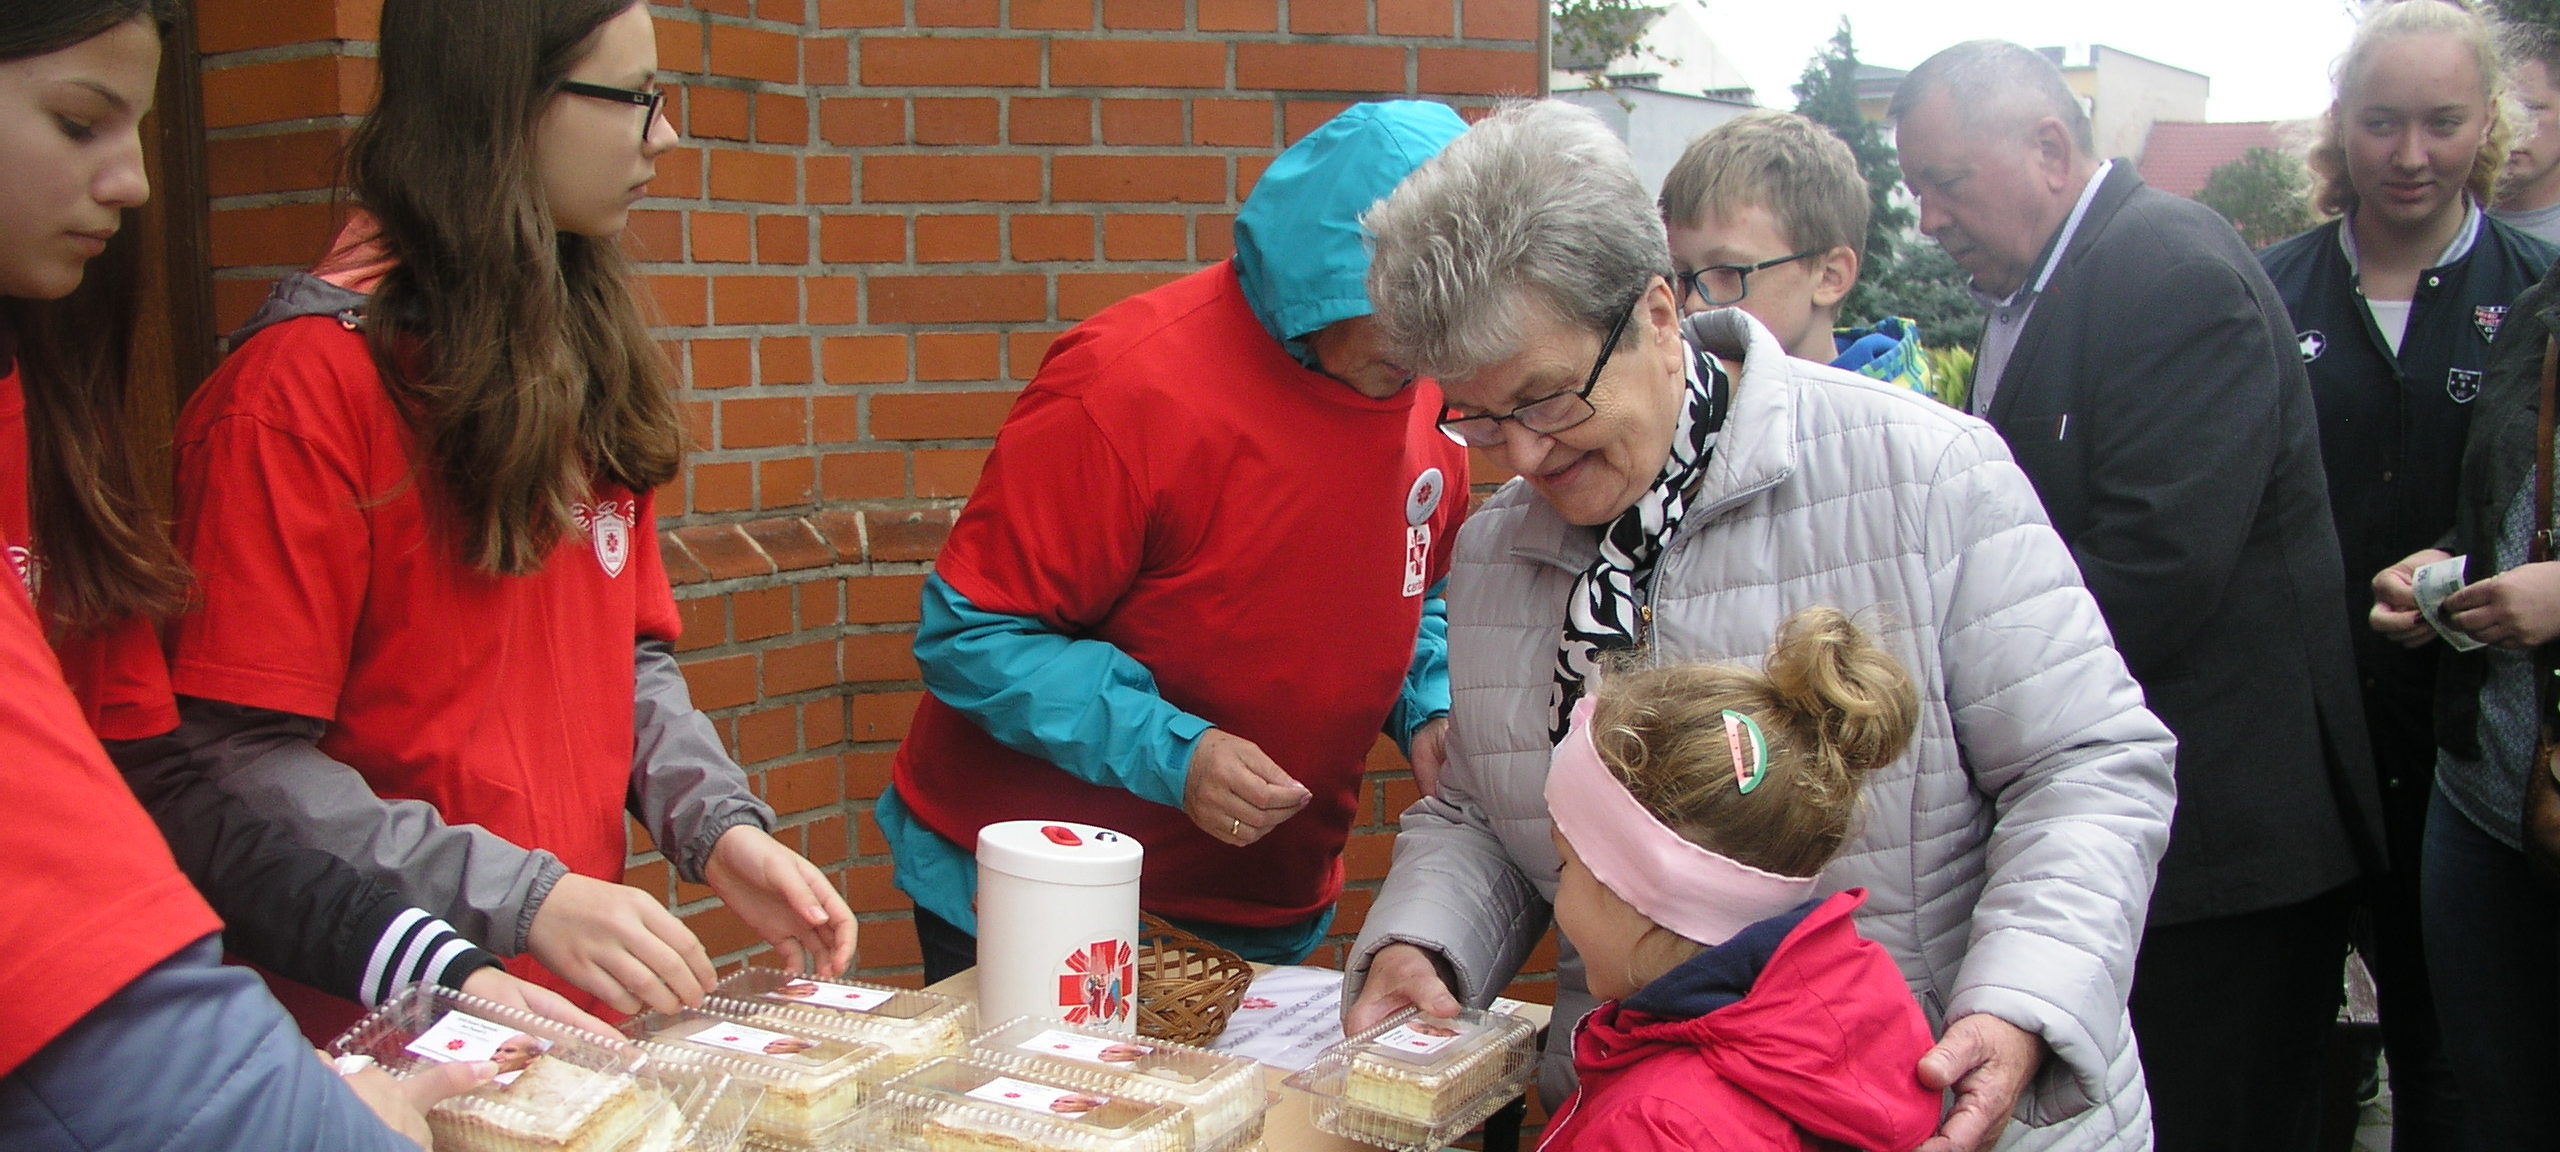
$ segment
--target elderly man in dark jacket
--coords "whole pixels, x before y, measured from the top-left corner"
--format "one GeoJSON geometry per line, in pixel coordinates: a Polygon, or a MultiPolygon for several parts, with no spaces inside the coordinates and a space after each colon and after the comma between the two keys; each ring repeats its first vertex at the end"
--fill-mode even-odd
{"type": "Polygon", "coordinates": [[[1991,310],[1974,391],[1976,409],[2002,433],[2076,559],[2151,707],[2178,737],[2178,806],[2135,973],[2131,1004],[2163,1149],[2311,1147],[2322,1047],[2334,1015],[2346,930],[2345,886],[2380,863],[2378,810],[2344,622],[2334,607],[2342,572],[2324,487],[2312,402],[2285,309],[2249,251],[2210,209],[2144,187],[2128,165],[2096,160],[2082,109],[2048,59],[2011,43],[1981,40],[1941,51],[1907,76],[1893,102],[1904,174],[1921,205],[1921,226],[1967,271],[1991,310]]]}

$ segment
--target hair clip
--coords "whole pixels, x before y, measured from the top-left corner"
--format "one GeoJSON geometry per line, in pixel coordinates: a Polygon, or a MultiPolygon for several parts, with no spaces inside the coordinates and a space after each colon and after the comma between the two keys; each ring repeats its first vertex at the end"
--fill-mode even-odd
{"type": "Polygon", "coordinates": [[[1749,794],[1764,781],[1768,767],[1768,751],[1764,734],[1755,720],[1739,712],[1727,710],[1721,712],[1738,789],[1741,794],[1749,794]],[[1747,735],[1749,754],[1746,762],[1745,749],[1747,735]]]}

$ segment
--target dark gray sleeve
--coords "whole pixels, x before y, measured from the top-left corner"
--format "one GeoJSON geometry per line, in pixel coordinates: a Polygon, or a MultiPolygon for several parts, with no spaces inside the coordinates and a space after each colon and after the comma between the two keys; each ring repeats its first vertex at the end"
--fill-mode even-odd
{"type": "Polygon", "coordinates": [[[750,791],[744,772],[724,749],[712,724],[693,704],[669,641],[639,640],[635,652],[635,738],[628,804],[630,814],[648,828],[681,879],[700,884],[713,845],[728,828],[747,823],[769,832],[775,823],[773,811],[750,791]]]}
{"type": "Polygon", "coordinates": [[[149,970],[94,1009],[0,1082],[0,1147],[17,1152],[98,1152],[110,1149],[187,1149],[208,1152],[417,1152],[417,1146],[384,1126],[328,1065],[318,1061],[291,1021],[247,969],[219,964],[219,950],[209,936],[149,970]]]}
{"type": "Polygon", "coordinates": [[[317,719],[182,696],[180,737],[196,750],[200,769],[220,786],[286,828],[304,846],[331,853],[501,955],[524,952],[533,915],[567,868],[549,852],[521,848],[477,825],[448,825],[429,803],[380,799],[357,771],[331,758],[315,747],[326,726],[317,719]]]}
{"type": "Polygon", "coordinates": [[[106,741],[108,755],[157,824],[182,869],[224,921],[223,938],[227,949],[273,972],[372,1006],[400,987],[423,979],[458,988],[471,972],[499,961],[327,851],[301,846],[291,829],[224,789],[196,768],[192,749],[175,733],[135,741],[106,741]]]}

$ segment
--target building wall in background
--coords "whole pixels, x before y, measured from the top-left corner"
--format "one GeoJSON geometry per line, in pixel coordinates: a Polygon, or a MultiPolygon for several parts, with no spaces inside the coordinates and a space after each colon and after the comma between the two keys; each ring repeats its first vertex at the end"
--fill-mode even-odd
{"type": "MultiPolygon", "coordinates": [[[[835,876],[863,920],[862,975],[912,984],[920,956],[870,811],[921,690],[909,649],[920,584],[1012,400],[1056,334],[1104,306],[1228,256],[1232,215],[1272,155],[1351,101],[1382,96],[1440,98],[1470,110],[1541,89],[1542,7],[1528,0],[656,0],[669,117],[688,139],[666,158],[627,238],[648,274],[699,450],[659,501],[662,539],[686,620],[685,666],[695,694],[782,819],[781,836],[835,876]]],[[[216,327],[239,324],[278,277],[319,257],[343,214],[330,192],[336,149],[371,100],[377,0],[199,0],[216,327]]],[[[1347,864],[1352,886],[1320,963],[1337,963],[1388,863],[1394,817],[1417,793],[1393,746],[1381,744],[1347,864]]],[[[757,942],[703,887],[679,883],[636,827],[631,882],[666,897],[726,965],[757,942]]]]}

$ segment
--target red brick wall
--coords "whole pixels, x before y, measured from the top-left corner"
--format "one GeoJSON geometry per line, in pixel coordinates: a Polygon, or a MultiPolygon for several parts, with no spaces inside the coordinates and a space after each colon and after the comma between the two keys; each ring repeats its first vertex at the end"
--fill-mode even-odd
{"type": "MultiPolygon", "coordinates": [[[[1229,255],[1232,213],[1272,155],[1350,101],[1384,95],[1433,96],[1480,108],[1500,94],[1538,92],[1541,6],[1529,0],[656,0],[660,52],[683,145],[667,156],[628,237],[649,275],[699,446],[685,477],[660,495],[662,538],[686,617],[685,663],[695,693],[782,818],[782,836],[835,876],[865,923],[859,960],[867,977],[912,980],[919,953],[870,811],[921,689],[909,648],[919,586],[1008,406],[1054,334],[1105,305],[1229,255]]],[[[374,0],[200,0],[218,323],[242,320],[275,277],[317,257],[331,232],[333,152],[370,99],[374,0]]],[[[1406,766],[1382,743],[1348,869],[1354,879],[1324,963],[1355,933],[1389,857],[1393,815],[1415,795],[1406,766]]],[[[725,961],[749,950],[753,938],[700,887],[677,883],[636,829],[632,882],[663,893],[725,961]]]]}

